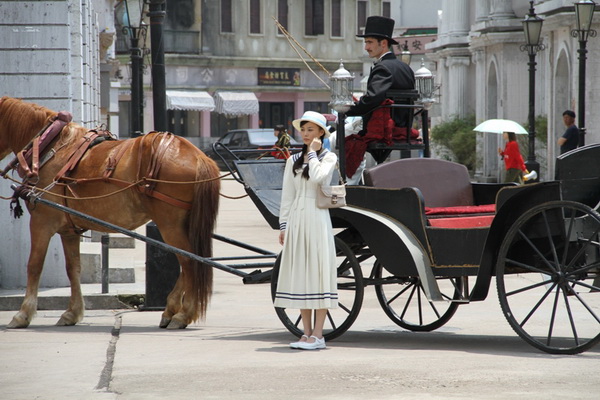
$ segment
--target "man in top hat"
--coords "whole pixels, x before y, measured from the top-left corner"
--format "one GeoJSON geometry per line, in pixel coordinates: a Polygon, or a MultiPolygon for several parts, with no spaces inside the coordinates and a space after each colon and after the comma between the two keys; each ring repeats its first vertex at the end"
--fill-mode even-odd
{"type": "MultiPolygon", "coordinates": [[[[371,58],[375,60],[367,81],[367,92],[350,109],[346,114],[350,116],[363,116],[363,134],[367,127],[371,111],[382,103],[386,98],[386,92],[391,89],[402,90],[415,89],[415,79],[413,70],[405,63],[397,59],[391,49],[391,44],[399,44],[392,37],[395,20],[381,16],[370,16],[367,20],[364,34],[356,37],[364,37],[365,49],[371,58]]],[[[406,113],[393,113],[396,126],[406,126],[406,113]]]]}

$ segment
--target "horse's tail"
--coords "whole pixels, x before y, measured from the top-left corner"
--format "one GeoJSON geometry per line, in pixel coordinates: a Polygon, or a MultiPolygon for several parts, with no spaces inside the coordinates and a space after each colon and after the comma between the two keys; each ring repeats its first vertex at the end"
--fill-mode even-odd
{"type": "MultiPolygon", "coordinates": [[[[198,156],[196,180],[205,182],[195,184],[195,193],[189,217],[188,232],[188,237],[194,253],[202,257],[212,257],[212,236],[216,223],[219,203],[220,183],[220,172],[214,161],[202,154],[198,156]]],[[[194,320],[198,318],[204,318],[212,292],[213,280],[213,267],[193,260],[192,267],[194,292],[192,296],[197,297],[199,308],[199,316],[195,316],[194,320]]]]}

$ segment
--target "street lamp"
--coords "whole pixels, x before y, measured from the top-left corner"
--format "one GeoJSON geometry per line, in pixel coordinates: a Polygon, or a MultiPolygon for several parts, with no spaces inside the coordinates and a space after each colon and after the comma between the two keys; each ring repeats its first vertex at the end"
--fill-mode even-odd
{"type": "Polygon", "coordinates": [[[579,39],[579,85],[578,92],[579,138],[578,146],[584,146],[586,130],[585,125],[585,91],[586,69],[586,52],[587,54],[586,43],[589,36],[594,37],[598,34],[595,30],[591,29],[591,25],[596,4],[590,0],[585,0],[574,3],[576,15],[577,29],[571,30],[571,36],[579,39]]]}
{"type": "Polygon", "coordinates": [[[117,12],[117,20],[121,24],[123,33],[130,38],[131,66],[131,133],[132,137],[140,136],[143,130],[143,105],[144,101],[143,84],[143,50],[139,46],[140,39],[145,42],[147,27],[143,21],[145,10],[145,3],[141,0],[127,0],[120,3],[120,8],[117,12]]]}
{"type": "Polygon", "coordinates": [[[330,78],[331,99],[329,106],[338,112],[338,119],[336,139],[336,144],[339,152],[340,160],[339,164],[341,179],[346,180],[345,165],[345,114],[354,103],[353,98],[353,88],[354,76],[349,71],[345,69],[342,61],[340,61],[340,67],[332,74],[330,78]]]}
{"type": "Polygon", "coordinates": [[[412,54],[409,49],[408,47],[407,40],[405,40],[405,43],[400,54],[400,58],[402,62],[407,63],[405,64],[410,65],[412,54]]]}
{"type": "Polygon", "coordinates": [[[545,47],[540,41],[543,19],[536,15],[533,6],[534,1],[530,1],[530,6],[529,13],[523,21],[523,27],[525,35],[526,44],[520,46],[520,51],[527,51],[529,56],[529,114],[528,118],[529,122],[529,133],[528,131],[529,143],[528,156],[525,165],[529,171],[536,171],[539,177],[539,164],[536,160],[535,151],[535,71],[536,62],[535,59],[537,52],[543,50],[545,47]]]}
{"type": "Polygon", "coordinates": [[[154,111],[154,130],[159,131],[167,131],[166,84],[166,74],[164,52],[164,40],[163,36],[164,30],[163,24],[166,14],[166,4],[165,0],[145,0],[149,5],[148,15],[150,20],[151,39],[152,79],[153,107],[154,111]]]}
{"type": "Polygon", "coordinates": [[[423,156],[427,158],[430,157],[428,117],[428,112],[431,108],[434,102],[434,94],[435,90],[434,77],[430,70],[425,67],[424,59],[421,59],[421,68],[415,72],[415,84],[419,94],[419,98],[418,102],[423,106],[421,113],[422,127],[422,136],[424,147],[423,156]]]}

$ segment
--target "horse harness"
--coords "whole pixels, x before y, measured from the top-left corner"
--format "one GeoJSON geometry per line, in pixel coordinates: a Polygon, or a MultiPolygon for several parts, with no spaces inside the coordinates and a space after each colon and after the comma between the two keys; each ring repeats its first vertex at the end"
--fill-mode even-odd
{"type": "MultiPolygon", "coordinates": [[[[45,128],[40,131],[22,151],[18,152],[16,156],[0,174],[4,176],[11,170],[15,169],[23,180],[23,184],[15,189],[11,206],[16,218],[22,216],[22,210],[18,201],[21,193],[26,189],[37,184],[39,179],[39,169],[55,155],[55,149],[47,149],[49,145],[72,119],[71,113],[62,111],[45,128]]],[[[106,169],[101,177],[75,179],[69,178],[70,173],[75,169],[81,159],[89,149],[106,140],[117,140],[110,131],[96,128],[88,131],[75,146],[65,165],[61,169],[54,178],[54,182],[65,182],[65,197],[67,193],[67,187],[72,197],[78,197],[72,189],[72,185],[101,181],[114,184],[121,187],[129,187],[132,183],[111,177],[119,162],[128,149],[133,145],[133,140],[126,140],[114,151],[108,156],[106,169]]],[[[143,179],[149,178],[154,179],[158,176],[166,151],[174,139],[174,135],[169,132],[160,132],[153,140],[161,139],[156,147],[151,145],[152,152],[150,162],[143,179]]],[[[156,181],[147,182],[135,186],[141,193],[180,208],[191,210],[191,204],[174,198],[159,192],[155,191],[156,181]]],[[[78,234],[84,233],[85,229],[77,228],[69,214],[66,214],[73,231],[78,234]]],[[[137,177],[140,178],[143,145],[139,145],[139,151],[137,177]]]]}

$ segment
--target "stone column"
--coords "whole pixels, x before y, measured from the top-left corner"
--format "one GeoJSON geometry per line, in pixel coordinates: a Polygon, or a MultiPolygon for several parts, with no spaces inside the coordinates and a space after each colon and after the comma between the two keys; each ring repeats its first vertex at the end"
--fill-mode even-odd
{"type": "Polygon", "coordinates": [[[469,14],[469,0],[453,0],[446,5],[448,6],[444,9],[444,13],[448,12],[443,18],[448,21],[448,36],[464,36],[468,35],[470,29],[469,14]]]}
{"type": "Polygon", "coordinates": [[[512,6],[512,2],[505,0],[491,0],[491,17],[495,19],[513,18],[515,15],[512,6]]]}
{"type": "Polygon", "coordinates": [[[476,0],[475,16],[476,22],[481,22],[485,20],[489,19],[490,9],[490,0],[476,0]]]}
{"type": "Polygon", "coordinates": [[[468,75],[468,67],[470,64],[470,57],[466,56],[451,56],[446,60],[446,64],[449,74],[447,83],[449,100],[448,109],[448,115],[456,115],[460,117],[465,117],[467,113],[467,92],[469,84],[468,75]]]}
{"type": "MultiPolygon", "coordinates": [[[[482,182],[484,174],[484,135],[478,132],[473,132],[476,136],[476,155],[475,172],[474,177],[477,182],[482,182]]],[[[485,82],[485,55],[483,50],[475,50],[472,54],[472,60],[475,65],[476,74],[475,79],[476,82],[485,82]]],[[[476,85],[476,91],[475,96],[480,101],[476,101],[476,110],[475,108],[476,123],[482,122],[486,118],[485,111],[485,85],[476,85]]],[[[480,0],[478,4],[483,3],[480,0]]]]}

